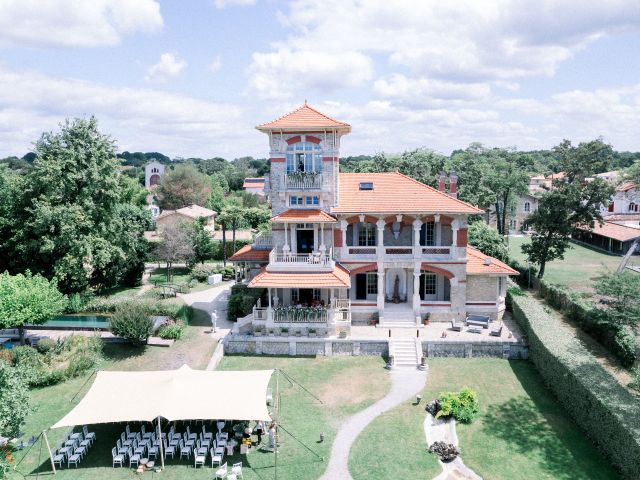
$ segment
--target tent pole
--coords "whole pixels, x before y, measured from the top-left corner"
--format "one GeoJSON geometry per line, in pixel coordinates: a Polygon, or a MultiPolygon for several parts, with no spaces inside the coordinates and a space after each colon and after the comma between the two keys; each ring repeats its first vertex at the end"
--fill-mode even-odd
{"type": "Polygon", "coordinates": [[[164,470],[165,466],[164,461],[164,443],[162,437],[161,425],[160,420],[160,416],[158,416],[157,421],[158,419],[157,426],[158,431],[158,435],[160,442],[160,453],[162,470],[164,470]]]}
{"type": "Polygon", "coordinates": [[[53,471],[54,474],[57,474],[54,462],[52,453],[48,439],[46,432],[47,431],[43,431],[43,435],[48,451],[51,464],[53,471]]]}

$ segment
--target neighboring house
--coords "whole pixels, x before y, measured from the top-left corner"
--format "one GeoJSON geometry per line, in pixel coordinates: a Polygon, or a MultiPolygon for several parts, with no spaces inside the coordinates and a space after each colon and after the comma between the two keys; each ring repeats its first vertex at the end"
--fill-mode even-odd
{"type": "Polygon", "coordinates": [[[215,211],[196,205],[191,205],[175,210],[164,210],[155,220],[156,226],[156,230],[160,231],[161,230],[169,225],[174,225],[180,223],[192,223],[196,221],[200,218],[204,218],[208,230],[214,230],[214,220],[216,215],[215,211]]]}
{"type": "MultiPolygon", "coordinates": [[[[531,177],[528,186],[528,192],[518,197],[516,205],[512,206],[507,216],[507,229],[509,234],[515,234],[524,231],[524,222],[531,213],[537,210],[540,195],[551,187],[551,178],[540,175],[531,177]]],[[[489,213],[489,224],[495,228],[497,225],[497,219],[495,211],[495,206],[491,206],[489,213]]]]}
{"type": "Polygon", "coordinates": [[[640,189],[633,181],[624,181],[616,187],[614,194],[607,208],[602,213],[607,218],[614,215],[621,220],[616,220],[616,223],[623,222],[625,216],[631,217],[629,222],[637,224],[632,218],[640,214],[640,189]]]}
{"type": "Polygon", "coordinates": [[[244,190],[249,193],[255,194],[260,196],[264,196],[265,186],[265,178],[252,178],[248,177],[250,178],[245,178],[243,185],[244,190]]]}
{"type": "Polygon", "coordinates": [[[156,220],[159,216],[161,211],[159,206],[153,203],[149,204],[148,204],[146,208],[151,212],[152,219],[156,220]]]}
{"type": "Polygon", "coordinates": [[[165,166],[157,161],[155,160],[145,166],[145,188],[153,188],[157,186],[160,182],[160,180],[165,171],[165,166]]]}
{"type": "Polygon", "coordinates": [[[285,116],[255,128],[269,136],[271,169],[267,192],[272,208],[272,231],[270,235],[259,235],[253,245],[245,247],[232,256],[231,260],[247,268],[250,288],[268,288],[268,305],[256,306],[251,321],[289,321],[301,312],[296,306],[315,306],[332,326],[368,323],[378,317],[382,326],[413,326],[428,315],[432,321],[448,321],[454,318],[461,319],[470,313],[489,314],[495,319],[503,313],[507,276],[518,273],[501,262],[467,246],[467,215],[482,213],[480,209],[455,198],[455,179],[450,179],[451,191],[446,192],[444,178],[440,178],[438,190],[399,173],[339,173],[339,150],[342,137],[351,131],[351,126],[322,114],[306,104],[285,116]]]}
{"type": "Polygon", "coordinates": [[[605,221],[601,226],[597,222],[593,229],[583,228],[579,227],[575,229],[572,238],[577,241],[585,243],[597,248],[616,254],[622,255],[626,254],[635,239],[640,237],[640,228],[623,225],[609,221],[605,221]]]}

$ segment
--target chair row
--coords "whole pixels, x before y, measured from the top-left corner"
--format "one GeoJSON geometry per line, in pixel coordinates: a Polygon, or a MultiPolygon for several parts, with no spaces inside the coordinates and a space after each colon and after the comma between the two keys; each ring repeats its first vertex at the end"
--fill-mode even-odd
{"type": "Polygon", "coordinates": [[[71,431],[66,434],[62,442],[57,445],[53,458],[54,465],[62,468],[66,462],[68,468],[73,465],[77,468],[88,452],[90,448],[94,444],[96,437],[95,432],[88,432],[88,426],[84,425],[81,432],[75,432],[71,431]]]}

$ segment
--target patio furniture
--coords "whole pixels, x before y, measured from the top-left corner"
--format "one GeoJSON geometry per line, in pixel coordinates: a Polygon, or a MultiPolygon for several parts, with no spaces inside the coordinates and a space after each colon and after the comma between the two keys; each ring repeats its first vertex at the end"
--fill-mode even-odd
{"type": "Polygon", "coordinates": [[[187,426],[186,431],[187,436],[188,440],[194,440],[194,442],[197,438],[197,434],[196,433],[192,433],[189,426],[187,426]]]}
{"type": "Polygon", "coordinates": [[[118,454],[126,456],[131,447],[132,446],[126,447],[125,448],[122,444],[120,439],[118,439],[116,443],[117,452],[118,454]]]}
{"type": "Polygon", "coordinates": [[[58,448],[58,453],[61,454],[65,455],[66,458],[72,451],[73,447],[67,446],[63,446],[60,448],[58,448]]]}
{"type": "Polygon", "coordinates": [[[477,326],[472,326],[467,328],[467,332],[479,334],[483,333],[482,332],[482,328],[477,326]]]}
{"type": "Polygon", "coordinates": [[[149,446],[147,453],[148,456],[153,458],[156,459],[159,453],[159,447],[155,445],[154,445],[150,447],[149,446]]]}
{"type": "Polygon", "coordinates": [[[125,428],[125,431],[128,439],[133,439],[136,437],[137,433],[135,432],[131,432],[130,430],[130,426],[127,424],[125,428]]]}
{"type": "Polygon", "coordinates": [[[139,455],[143,457],[146,452],[146,445],[147,444],[134,442],[134,453],[139,455]]]}
{"type": "Polygon", "coordinates": [[[133,445],[133,439],[127,437],[125,432],[122,432],[121,435],[120,440],[121,438],[121,445],[126,448],[132,447],[133,445]]]}
{"type": "Polygon", "coordinates": [[[206,460],[207,456],[207,452],[208,451],[204,450],[204,454],[201,454],[199,450],[198,453],[194,455],[194,466],[196,469],[199,465],[204,467],[206,460]]]}
{"type": "Polygon", "coordinates": [[[74,451],[74,455],[80,455],[81,459],[85,456],[87,452],[87,448],[83,446],[78,446],[74,451]]]}
{"type": "Polygon", "coordinates": [[[71,464],[72,464],[77,468],[82,459],[80,454],[75,453],[71,455],[70,455],[68,459],[68,466],[70,469],[71,464]]]}
{"type": "Polygon", "coordinates": [[[243,477],[242,468],[242,462],[237,462],[239,463],[234,463],[231,471],[232,473],[233,474],[242,478],[245,478],[243,477]]]}
{"type": "Polygon", "coordinates": [[[176,445],[172,444],[168,445],[165,441],[164,448],[164,450],[165,458],[170,456],[173,459],[175,455],[176,451],[176,445]]]}
{"type": "Polygon", "coordinates": [[[85,440],[90,440],[91,444],[93,444],[94,443],[96,439],[96,435],[94,432],[90,432],[89,433],[88,428],[85,424],[82,428],[83,430],[85,440]]]}
{"type": "Polygon", "coordinates": [[[492,336],[501,337],[501,335],[503,327],[501,324],[499,327],[495,327],[491,329],[489,334],[492,336]]]}
{"type": "Polygon", "coordinates": [[[181,441],[180,446],[180,459],[181,459],[185,456],[189,459],[190,459],[191,451],[191,447],[185,445],[184,441],[181,441]]]}
{"type": "Polygon", "coordinates": [[[467,325],[473,325],[482,327],[486,329],[489,325],[490,321],[490,317],[485,315],[469,315],[466,317],[466,321],[467,325]]]}
{"type": "Polygon", "coordinates": [[[214,463],[218,464],[219,466],[222,462],[224,455],[224,453],[216,452],[213,447],[210,451],[211,455],[211,462],[212,468],[214,463]]]}
{"type": "Polygon", "coordinates": [[[207,432],[204,425],[202,427],[202,435],[205,440],[207,440],[211,441],[213,438],[213,433],[211,432],[207,432]]]}
{"type": "Polygon", "coordinates": [[[58,452],[54,455],[53,460],[54,466],[57,465],[61,468],[62,468],[64,463],[66,459],[66,455],[64,453],[60,453],[60,449],[58,449],[58,452]]]}
{"type": "Polygon", "coordinates": [[[113,448],[112,449],[112,457],[113,465],[114,469],[117,463],[121,467],[123,467],[124,459],[125,459],[124,455],[118,454],[115,447],[113,448]]]}
{"type": "MultiPolygon", "coordinates": [[[[224,480],[227,476],[228,471],[227,468],[227,463],[223,464],[225,465],[220,465],[218,469],[216,469],[215,475],[215,479],[218,480],[224,480]]],[[[213,466],[213,458],[212,460],[212,468],[213,466]]]]}
{"type": "Polygon", "coordinates": [[[463,322],[451,319],[451,330],[461,332],[463,328],[464,324],[463,322]]]}

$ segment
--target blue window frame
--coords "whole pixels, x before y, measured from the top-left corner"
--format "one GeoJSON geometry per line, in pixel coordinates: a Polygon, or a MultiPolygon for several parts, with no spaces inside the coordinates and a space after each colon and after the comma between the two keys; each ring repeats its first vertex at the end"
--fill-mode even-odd
{"type": "Polygon", "coordinates": [[[306,205],[309,206],[315,205],[319,205],[319,197],[317,196],[307,196],[306,198],[305,196],[306,205]]]}

